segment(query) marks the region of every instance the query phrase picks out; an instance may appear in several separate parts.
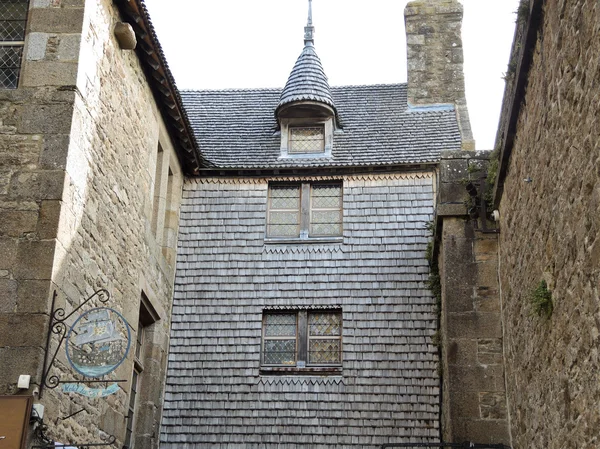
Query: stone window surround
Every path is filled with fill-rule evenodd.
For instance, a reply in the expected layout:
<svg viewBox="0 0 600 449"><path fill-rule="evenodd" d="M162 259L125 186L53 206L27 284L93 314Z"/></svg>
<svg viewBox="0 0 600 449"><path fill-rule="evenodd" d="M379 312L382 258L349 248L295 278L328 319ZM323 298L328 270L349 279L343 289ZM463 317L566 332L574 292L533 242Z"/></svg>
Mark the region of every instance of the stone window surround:
<svg viewBox="0 0 600 449"><path fill-rule="evenodd" d="M267 309L263 310L261 330L262 334L261 339L261 365L259 373L262 375L329 375L327 374L339 375L342 373L343 351L343 333L340 329L340 336L339 334L340 346L339 363L323 364L316 364L312 365L308 363L308 349L309 345L308 316L310 313L321 312L326 312L338 314L343 328L343 313L341 308L291 308L281 310ZM274 314L296 314L296 360L294 366L276 365L269 365L264 363L265 321L265 316Z"/></svg>
<svg viewBox="0 0 600 449"><path fill-rule="evenodd" d="M144 365L147 358L151 356L153 343L148 337L148 333L153 325L161 319L159 314L154 307L149 297L153 295L150 289L146 290L142 289L140 297L140 302L138 320L138 325L135 336L135 343L133 343L133 363L131 388L127 404L126 427L126 433L123 447L129 449L135 447L135 440L138 410L140 388L143 384Z"/></svg>
<svg viewBox="0 0 600 449"><path fill-rule="evenodd" d="M267 199L267 208L264 244L288 244L311 243L343 243L343 184L341 180L327 181L314 181L292 182L288 183L282 182L269 183L269 196ZM269 200L272 185L276 186L297 185L300 187L300 235L297 237L275 237L269 236L268 226L269 226L270 201ZM341 216L341 230L340 235L332 236L310 236L309 231L310 226L311 194L312 186L316 184L339 184L340 188L341 202L340 212Z"/></svg>
<svg viewBox="0 0 600 449"><path fill-rule="evenodd" d="M153 188L151 230L157 246L162 252L164 258L169 266L174 266L177 246L178 218L178 211L181 198L181 190L183 183L183 177L176 154L171 144L170 139L166 131L161 127L155 153L155 165L153 173Z"/></svg>
<svg viewBox="0 0 600 449"><path fill-rule="evenodd" d="M334 126L334 117L326 118L280 118L281 134L281 153L279 159L297 159L332 158L332 153ZM318 126L324 126L324 152L320 153L300 153L290 154L289 149L290 127L315 127Z"/></svg>

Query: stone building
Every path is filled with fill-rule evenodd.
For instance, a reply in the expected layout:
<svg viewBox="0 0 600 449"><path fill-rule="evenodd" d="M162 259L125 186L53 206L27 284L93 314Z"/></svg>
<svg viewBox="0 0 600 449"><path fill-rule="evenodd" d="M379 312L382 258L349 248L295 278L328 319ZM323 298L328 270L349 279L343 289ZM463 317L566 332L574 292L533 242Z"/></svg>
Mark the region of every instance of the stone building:
<svg viewBox="0 0 600 449"><path fill-rule="evenodd" d="M194 175L202 162L171 75L141 1L17 0L0 3L0 216L0 395L31 396L45 408L36 407L31 443L43 444L51 440L77 445L104 441L113 434L121 446L157 447L168 342L181 191L184 175ZM119 312L130 325L132 349L124 363L99 384L77 384L91 389L110 385L112 380L121 380L114 394L101 399L63 392L64 382L83 380L68 363L63 344L43 383L45 348L50 334L47 367L61 337L47 332L52 308L63 308L70 314L98 289L107 289L111 298L103 305L97 296L77 313L104 305ZM16 386L20 375L31 375L29 389ZM40 417L46 427L47 440L40 439ZM0 442L20 448L17 439ZM137 36L137 51L131 50ZM71 326L77 315L64 324Z"/></svg>
<svg viewBox="0 0 600 449"><path fill-rule="evenodd" d="M598 362L599 315L597 103L600 10L596 1L524 0L519 10L496 153L466 151L474 148L465 102L460 31L462 8L456 0L412 1L406 8L408 84L330 87L314 46L312 20L305 29L305 45L284 89L193 91L178 94L142 0L16 0L0 4L0 395L0 426L7 416L4 399L32 397L35 404L28 447L52 440L78 446L115 440L115 447L163 448L378 447L384 444L470 441L524 448L598 447ZM64 324L69 327L93 307L109 307L125 318L132 348L119 368L94 383L78 374L62 345L52 361L61 336L51 333L53 310L77 311ZM97 296L85 301L101 288L111 293L106 304ZM20 375L31 375L29 387L18 387ZM429 227L434 227L434 246L428 251Z"/></svg>
<svg viewBox="0 0 600 449"><path fill-rule="evenodd" d="M444 381L444 431L447 441L464 439L482 441L484 437L510 444L514 449L539 448L597 448L600 443L598 357L600 316L598 238L600 187L598 181L598 95L600 44L600 11L598 2L583 1L523 0L518 8L516 34L506 76L507 81L495 152L487 154L446 153L442 155L435 254L441 279L443 311L442 318ZM464 206L464 179L472 182L471 218ZM483 208L497 209L494 224ZM479 180L487 172L487 180Z"/></svg>
<svg viewBox="0 0 600 449"><path fill-rule="evenodd" d="M268 89L183 92L182 98L208 166L184 183L169 362L161 436L161 448L376 448L386 443L440 443L440 383L437 347L434 340L438 323L435 299L427 287L429 270L425 256L430 234L426 227L433 215L439 158L442 151L473 147L464 101L460 28L463 8L456 1L412 2L406 10L409 70L409 84L330 87L314 46L312 19L305 28L304 47L283 89ZM448 64L433 64L435 59L451 53Z"/></svg>
<svg viewBox="0 0 600 449"><path fill-rule="evenodd" d="M512 424L512 443L515 448L539 447L556 448L591 448L600 446L600 381L600 361L598 353L600 346L600 247L599 228L600 224L599 137L597 122L599 114L598 87L600 80L600 6L599 2L580 0L570 2L531 0L522 5L509 74L511 81L507 86L497 143L501 155L494 199L500 213L499 264L507 387L508 410ZM537 310L531 299L544 290L544 282L552 302Z"/></svg>

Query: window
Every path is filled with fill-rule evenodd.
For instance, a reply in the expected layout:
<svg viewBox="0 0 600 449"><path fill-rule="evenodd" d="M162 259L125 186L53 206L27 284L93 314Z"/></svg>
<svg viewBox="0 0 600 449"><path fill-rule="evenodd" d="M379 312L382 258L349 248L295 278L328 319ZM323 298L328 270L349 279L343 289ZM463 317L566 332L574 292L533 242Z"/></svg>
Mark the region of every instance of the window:
<svg viewBox="0 0 600 449"><path fill-rule="evenodd" d="M319 126L317 127L291 127L289 130L289 137L288 154L317 154L325 152L324 137L324 126Z"/></svg>
<svg viewBox="0 0 600 449"><path fill-rule="evenodd" d="M132 444L132 438L134 427L134 418L136 411L136 400L138 391L140 377L143 371L143 348L145 337L145 328L140 318L137 330L134 356L134 366L132 376L130 396L129 400L126 427L126 434L124 442L124 447L129 448L133 447Z"/></svg>
<svg viewBox="0 0 600 449"><path fill-rule="evenodd" d="M18 84L25 37L26 23L29 1L27 0L5 0L0 3L0 88L16 88Z"/></svg>
<svg viewBox="0 0 600 449"><path fill-rule="evenodd" d="M302 239L338 237L342 236L342 185L338 182L332 183L306 183L270 185L269 190L267 228L267 237L279 239Z"/></svg>
<svg viewBox="0 0 600 449"><path fill-rule="evenodd" d="M134 360L129 401L128 404L128 412L126 416L126 431L123 449L130 449L135 447L135 430L136 422L135 417L138 412L139 405L138 397L141 391L140 386L143 386L144 376L145 362L151 351L146 354L146 350L147 342L152 345L151 338L147 339L148 335L152 330L152 326L159 318L156 312L145 293L142 291L138 323L134 348Z"/></svg>
<svg viewBox="0 0 600 449"><path fill-rule="evenodd" d="M304 369L340 367L342 359L342 310L298 310L281 312L277 311L264 311L263 316L262 368L293 368Z"/></svg>

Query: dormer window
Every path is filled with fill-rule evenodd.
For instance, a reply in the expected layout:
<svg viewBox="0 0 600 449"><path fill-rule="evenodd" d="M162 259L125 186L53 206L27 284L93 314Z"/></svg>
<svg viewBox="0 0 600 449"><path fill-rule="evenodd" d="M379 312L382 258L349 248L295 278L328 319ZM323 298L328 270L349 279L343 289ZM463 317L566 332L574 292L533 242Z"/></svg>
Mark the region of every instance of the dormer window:
<svg viewBox="0 0 600 449"><path fill-rule="evenodd" d="M305 117L301 118L281 118L281 154L280 158L287 159L328 158L332 158L332 150L334 121L333 117L326 117L308 118Z"/></svg>
<svg viewBox="0 0 600 449"><path fill-rule="evenodd" d="M325 141L324 126L320 126L316 127L291 127L289 130L289 139L288 154L322 154L325 150Z"/></svg>

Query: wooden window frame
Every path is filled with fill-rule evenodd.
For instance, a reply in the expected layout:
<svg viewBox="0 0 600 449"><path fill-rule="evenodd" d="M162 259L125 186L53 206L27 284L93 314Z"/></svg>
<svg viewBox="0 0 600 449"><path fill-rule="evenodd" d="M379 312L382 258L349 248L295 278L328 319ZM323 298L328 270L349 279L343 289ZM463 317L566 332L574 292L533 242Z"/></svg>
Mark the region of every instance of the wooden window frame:
<svg viewBox="0 0 600 449"><path fill-rule="evenodd" d="M309 374L339 374L342 372L343 356L343 314L341 309L335 308L333 309L302 309L280 310L264 310L262 316L261 363L260 374L292 374L296 373ZM264 363L265 345L265 341L275 339L272 337L266 337L265 326L267 316L276 314L296 314L296 342L295 365L283 364L270 364ZM339 315L340 325L340 335L334 338L339 338L340 345L339 361L334 363L310 363L309 358L310 339L332 339L335 337L329 336L310 336L308 314L317 313L334 313Z"/></svg>
<svg viewBox="0 0 600 449"><path fill-rule="evenodd" d="M274 183L269 183L268 189L267 208L265 239L265 243L283 243L287 242L294 243L305 241L324 242L341 242L343 239L343 185L342 181L318 181L314 182ZM279 187L288 187L292 186L298 186L300 195L300 202L298 231L296 236L275 236L270 232L271 220L271 213L274 211L285 210L271 208L272 189ZM313 211L317 209L312 207L313 190L315 186L322 186L325 185L334 185L339 187L340 193L340 205L339 209L335 208L324 209L318 208L318 210L339 210L340 218L340 233L333 235L320 235L311 233L312 219Z"/></svg>

